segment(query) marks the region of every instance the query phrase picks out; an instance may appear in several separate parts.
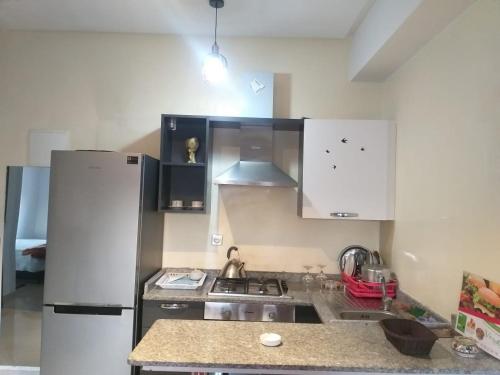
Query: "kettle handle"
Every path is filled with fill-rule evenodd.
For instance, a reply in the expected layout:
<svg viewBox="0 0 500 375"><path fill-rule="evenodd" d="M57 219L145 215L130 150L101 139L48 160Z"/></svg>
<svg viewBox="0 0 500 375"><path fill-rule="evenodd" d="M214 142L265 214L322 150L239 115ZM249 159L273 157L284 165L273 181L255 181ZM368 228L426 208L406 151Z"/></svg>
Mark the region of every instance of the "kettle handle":
<svg viewBox="0 0 500 375"><path fill-rule="evenodd" d="M231 246L227 251L227 259L230 259L231 252L234 251L238 251L238 248L235 246Z"/></svg>

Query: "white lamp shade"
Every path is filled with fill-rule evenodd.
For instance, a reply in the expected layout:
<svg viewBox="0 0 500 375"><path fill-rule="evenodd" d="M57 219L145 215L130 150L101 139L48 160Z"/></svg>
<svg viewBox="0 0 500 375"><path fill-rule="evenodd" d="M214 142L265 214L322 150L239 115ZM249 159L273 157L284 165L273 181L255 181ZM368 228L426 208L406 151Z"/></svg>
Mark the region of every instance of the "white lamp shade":
<svg viewBox="0 0 500 375"><path fill-rule="evenodd" d="M221 82L225 80L227 76L227 60L223 55L219 54L212 53L207 56L204 62L202 71L203 79L208 82L213 83L217 83Z"/></svg>

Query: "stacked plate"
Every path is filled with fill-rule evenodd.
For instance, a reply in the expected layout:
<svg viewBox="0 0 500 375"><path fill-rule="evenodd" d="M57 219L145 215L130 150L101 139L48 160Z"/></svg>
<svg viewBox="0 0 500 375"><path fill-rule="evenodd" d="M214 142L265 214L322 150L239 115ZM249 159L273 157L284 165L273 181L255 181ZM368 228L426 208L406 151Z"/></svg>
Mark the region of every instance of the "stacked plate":
<svg viewBox="0 0 500 375"><path fill-rule="evenodd" d="M339 257L339 267L340 271L350 276L355 277L360 276L362 272L363 265L382 265L383 261L380 255L377 251L372 251L364 247L356 245L351 245L342 250Z"/></svg>

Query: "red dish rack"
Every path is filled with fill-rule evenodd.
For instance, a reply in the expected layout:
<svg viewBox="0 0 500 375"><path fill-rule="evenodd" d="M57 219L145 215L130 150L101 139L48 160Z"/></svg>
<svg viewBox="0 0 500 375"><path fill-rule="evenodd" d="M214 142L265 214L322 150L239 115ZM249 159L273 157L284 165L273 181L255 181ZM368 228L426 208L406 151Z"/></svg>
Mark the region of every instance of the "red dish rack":
<svg viewBox="0 0 500 375"><path fill-rule="evenodd" d="M346 288L350 293L356 297L367 298L381 298L382 294L381 283L375 282L367 282L355 277L350 276L345 273L342 273L342 280L346 286ZM386 283L387 295L392 298L396 297L397 287L397 280L392 280Z"/></svg>

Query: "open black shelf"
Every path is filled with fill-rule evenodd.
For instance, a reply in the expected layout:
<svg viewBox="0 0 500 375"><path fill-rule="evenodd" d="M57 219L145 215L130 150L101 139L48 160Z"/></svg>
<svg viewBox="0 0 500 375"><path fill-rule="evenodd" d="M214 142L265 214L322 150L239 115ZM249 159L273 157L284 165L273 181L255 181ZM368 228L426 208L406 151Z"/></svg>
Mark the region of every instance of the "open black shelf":
<svg viewBox="0 0 500 375"><path fill-rule="evenodd" d="M174 166L162 165L161 172L164 183L161 190L161 206L168 210L172 200L183 200L183 206L191 206L191 201L203 201L205 204L205 172L204 168L185 168L182 166Z"/></svg>
<svg viewBox="0 0 500 375"><path fill-rule="evenodd" d="M208 119L204 117L169 115L162 115L160 171L159 204L159 210L167 212L198 213L203 213L207 212L209 194L207 180L209 165L209 132ZM189 163L185 145L185 140L195 136L199 142L199 147L196 153L196 163ZM183 207L172 207L172 201L179 200L183 201ZM192 201L203 201L203 208L192 207Z"/></svg>

